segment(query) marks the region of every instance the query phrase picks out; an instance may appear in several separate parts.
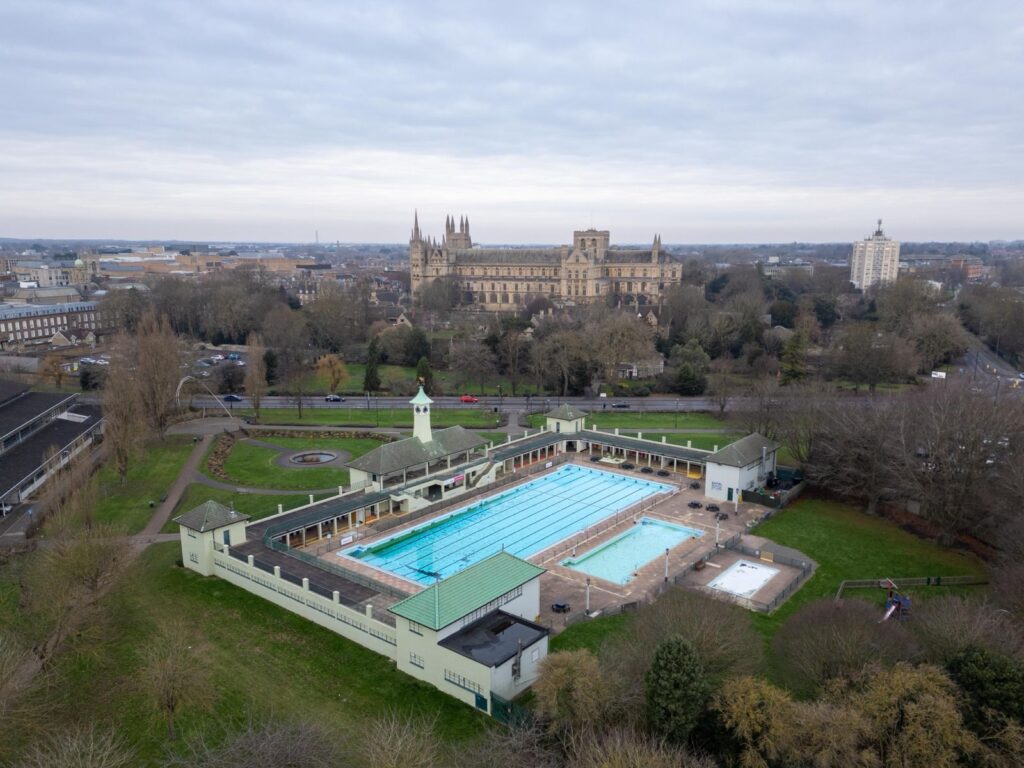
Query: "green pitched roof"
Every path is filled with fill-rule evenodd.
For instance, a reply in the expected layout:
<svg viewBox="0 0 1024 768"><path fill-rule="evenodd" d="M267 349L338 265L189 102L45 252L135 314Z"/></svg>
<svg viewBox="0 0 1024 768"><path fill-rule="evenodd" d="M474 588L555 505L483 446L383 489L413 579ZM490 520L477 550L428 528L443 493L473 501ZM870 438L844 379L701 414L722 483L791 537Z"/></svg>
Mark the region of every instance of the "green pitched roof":
<svg viewBox="0 0 1024 768"><path fill-rule="evenodd" d="M354 460L346 463L347 467L378 475L384 475L404 469L436 461L447 456L472 450L486 444L486 440L460 426L455 426L444 429L432 431L432 441L424 442L416 437L412 437L382 445Z"/></svg>
<svg viewBox="0 0 1024 768"><path fill-rule="evenodd" d="M433 403L433 400L425 394L422 384L419 388L418 392L410 402L410 404L417 405L428 405Z"/></svg>
<svg viewBox="0 0 1024 768"><path fill-rule="evenodd" d="M714 453L707 458L706 462L735 467L743 467L760 460L765 452L769 454L775 451L780 447L779 443L764 437L758 433L754 432L741 439L736 441Z"/></svg>
<svg viewBox="0 0 1024 768"><path fill-rule="evenodd" d="M392 613L431 629L438 631L545 572L545 569L502 551L465 569L426 589L393 605L389 609Z"/></svg>

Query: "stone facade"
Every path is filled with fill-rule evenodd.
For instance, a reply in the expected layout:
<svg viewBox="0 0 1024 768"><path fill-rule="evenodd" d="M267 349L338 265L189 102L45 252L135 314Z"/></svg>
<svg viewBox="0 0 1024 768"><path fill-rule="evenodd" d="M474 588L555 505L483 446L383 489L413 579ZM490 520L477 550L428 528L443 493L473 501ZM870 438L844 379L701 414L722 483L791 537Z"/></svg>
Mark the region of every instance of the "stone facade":
<svg viewBox="0 0 1024 768"><path fill-rule="evenodd" d="M416 215L409 245L412 297L433 280L444 277L456 280L467 301L488 310L515 310L537 296L562 304L583 304L604 300L610 295L629 305L657 304L666 288L680 282L682 266L675 258L663 251L660 236L655 236L651 249L627 249L610 246L610 232L591 229L573 232L573 244L552 248L482 248L473 246L468 217L461 217L457 225L453 217L446 218L445 232L440 243L422 234Z"/></svg>

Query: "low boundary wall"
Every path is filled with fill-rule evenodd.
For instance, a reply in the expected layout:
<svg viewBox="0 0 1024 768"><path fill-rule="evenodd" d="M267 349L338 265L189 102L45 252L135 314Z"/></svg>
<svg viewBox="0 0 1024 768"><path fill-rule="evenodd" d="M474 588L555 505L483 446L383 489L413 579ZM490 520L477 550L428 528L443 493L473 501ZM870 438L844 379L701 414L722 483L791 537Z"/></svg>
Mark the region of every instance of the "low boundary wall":
<svg viewBox="0 0 1024 768"><path fill-rule="evenodd" d="M310 590L308 579L303 579L301 584L296 584L281 577L279 567L270 573L256 567L249 562L237 559L217 548L212 555L217 576L249 592L318 624L356 643L396 661L396 629L367 614L340 604L338 592L333 592L333 600ZM372 607L367 606L367 611L372 611Z"/></svg>

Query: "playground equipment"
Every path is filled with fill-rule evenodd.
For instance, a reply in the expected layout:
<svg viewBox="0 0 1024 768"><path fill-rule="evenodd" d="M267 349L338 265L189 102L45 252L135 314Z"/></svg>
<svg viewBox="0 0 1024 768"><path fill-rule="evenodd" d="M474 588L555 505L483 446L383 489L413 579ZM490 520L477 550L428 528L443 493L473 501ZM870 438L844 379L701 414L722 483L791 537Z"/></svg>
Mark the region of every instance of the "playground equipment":
<svg viewBox="0 0 1024 768"><path fill-rule="evenodd" d="M898 592L898 588L894 581L890 579L884 579L879 581L879 586L884 589L888 589L888 596L885 605L885 612L879 623L889 620L894 617L898 620L905 620L910 617L911 605L911 600L907 595L902 595Z"/></svg>

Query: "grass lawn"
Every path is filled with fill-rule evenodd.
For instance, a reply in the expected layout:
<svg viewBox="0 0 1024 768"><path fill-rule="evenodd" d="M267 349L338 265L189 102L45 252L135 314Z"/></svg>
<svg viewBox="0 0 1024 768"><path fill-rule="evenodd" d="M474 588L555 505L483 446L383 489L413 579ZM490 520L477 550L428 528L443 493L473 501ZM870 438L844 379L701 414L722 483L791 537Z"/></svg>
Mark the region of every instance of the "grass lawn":
<svg viewBox="0 0 1024 768"><path fill-rule="evenodd" d="M581 621L567 628L550 640L550 652L573 650L584 648L596 653L606 638L624 631L629 615L620 613L589 620Z"/></svg>
<svg viewBox="0 0 1024 768"><path fill-rule="evenodd" d="M59 730L85 721L112 726L141 752L134 765L155 766L166 753L166 727L136 687L142 654L166 626L181 626L191 634L211 677L216 696L208 712L186 706L176 720L182 737L178 745L202 733L216 740L221 729L242 723L249 712L258 717L312 720L356 746L373 721L389 711L435 718L436 738L447 743L466 739L490 727L489 719L429 686L398 672L389 660L221 580L203 577L174 565L181 552L177 543L153 545L143 553L122 585L108 599L105 620L98 632L87 633L76 640L77 645L59 659L51 689L56 710L47 713L48 727ZM0 724L0 762L11 756L3 751L17 748L24 735Z"/></svg>
<svg viewBox="0 0 1024 768"><path fill-rule="evenodd" d="M260 424L314 424L338 426L391 427L409 428L413 427L411 410L407 408L395 409L304 408L302 419L298 418L297 409L291 408L264 409L261 412ZM470 428L493 428L499 426L499 415L489 410L477 409L435 409L432 413L432 425L436 428L458 425ZM244 409L243 414L252 415L251 409Z"/></svg>
<svg viewBox="0 0 1024 768"><path fill-rule="evenodd" d="M848 579L950 575L985 575L984 566L973 557L920 538L881 518L868 516L854 507L830 501L809 498L799 500L755 529L755 534L800 550L820 564L816 574L772 616L754 615L755 626L767 635L773 634L783 620L807 603L820 598L833 597L841 581ZM883 590L851 590L850 596L882 602ZM947 588L926 587L907 591L915 597L948 593Z"/></svg>
<svg viewBox="0 0 1024 768"><path fill-rule="evenodd" d="M689 440L692 448L704 450L713 450L716 446L722 448L743 436L741 433L730 432L712 433L654 433L642 432L644 439L659 441L665 436L667 443L682 446L686 446ZM636 431L623 433L635 436Z"/></svg>
<svg viewBox="0 0 1024 768"><path fill-rule="evenodd" d="M496 445L504 443L507 441L507 434L502 432L475 432L473 433L488 441L493 441Z"/></svg>
<svg viewBox="0 0 1024 768"><path fill-rule="evenodd" d="M293 468L280 466L275 462L282 454L272 449L240 441L235 444L224 463L224 471L231 481L241 486L288 490L305 490L320 489L349 484L349 470L330 467L297 467Z"/></svg>
<svg viewBox="0 0 1024 768"><path fill-rule="evenodd" d="M146 447L129 466L127 485L123 485L109 461L98 471L99 499L95 511L95 520L122 526L130 533L135 533L143 529L153 513L149 505L150 500L159 503L165 495L194 447L192 437L175 435Z"/></svg>
<svg viewBox="0 0 1024 768"><path fill-rule="evenodd" d="M726 424L710 413L702 412L651 411L635 410L609 410L590 411L586 419L587 428L594 425L602 429L620 428L641 429L707 429L722 430L727 429ZM528 418L531 428L543 426L546 422L543 414L531 414Z"/></svg>
<svg viewBox="0 0 1024 768"><path fill-rule="evenodd" d="M258 431L251 436L258 440L280 446L289 450L331 450L348 452L352 458L356 458L381 445L382 441L371 438L333 437L318 438L298 436L287 436L269 435L262 438Z"/></svg>
<svg viewBox="0 0 1024 768"><path fill-rule="evenodd" d="M283 504L285 511L308 503L308 494L273 495L238 493L228 490L215 488L199 483L194 483L189 485L172 514L172 518L184 513L209 500L218 502L250 516L254 520L276 514L278 504ZM162 533L178 533L178 525L169 520L162 529ZM317 500L328 497L325 493L315 496Z"/></svg>

